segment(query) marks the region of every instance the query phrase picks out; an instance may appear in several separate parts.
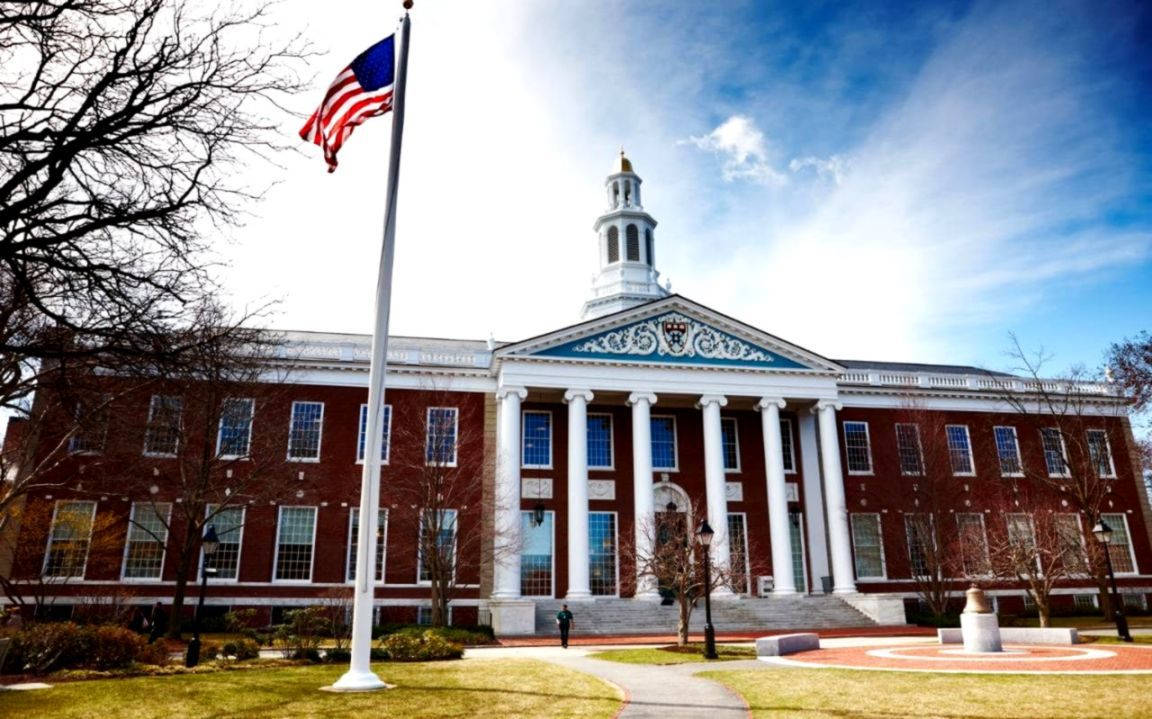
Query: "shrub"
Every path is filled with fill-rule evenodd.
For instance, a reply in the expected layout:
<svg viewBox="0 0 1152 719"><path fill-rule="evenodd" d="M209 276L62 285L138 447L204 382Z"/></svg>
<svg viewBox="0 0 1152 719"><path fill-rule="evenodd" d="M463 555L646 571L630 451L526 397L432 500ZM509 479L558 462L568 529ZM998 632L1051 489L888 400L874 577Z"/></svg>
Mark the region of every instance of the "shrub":
<svg viewBox="0 0 1152 719"><path fill-rule="evenodd" d="M462 657L463 649L460 645L452 642L432 631L427 631L417 636L405 633L392 634L381 641L381 647L392 661L431 661L453 659L458 659Z"/></svg>
<svg viewBox="0 0 1152 719"><path fill-rule="evenodd" d="M333 648L327 650L325 653L324 660L329 663L348 663L351 658L351 654L350 650L341 648Z"/></svg>
<svg viewBox="0 0 1152 719"><path fill-rule="evenodd" d="M82 668L101 670L124 668L136 663L162 664L167 660L162 648L148 645L143 637L128 629L114 625L100 625L82 626L69 622L35 624L13 634L13 641L7 664L12 671L41 674L63 669Z"/></svg>
<svg viewBox="0 0 1152 719"><path fill-rule="evenodd" d="M490 626L484 625L433 627L427 625L407 624L390 624L377 626L373 634L382 637L398 634L412 636L421 636L427 632L432 632L445 639L454 643L465 645L478 645L491 644L495 642L493 630Z"/></svg>
<svg viewBox="0 0 1152 719"><path fill-rule="evenodd" d="M259 646L254 640L246 638L242 638L224 643L222 649L222 653L226 656L233 657L238 661L243 661L259 658Z"/></svg>
<svg viewBox="0 0 1152 719"><path fill-rule="evenodd" d="M302 609L286 612L287 623L277 626L274 637L284 654L285 658L308 658L314 654L318 657L317 651L326 624L322 607L309 607Z"/></svg>
<svg viewBox="0 0 1152 719"><path fill-rule="evenodd" d="M80 665L101 670L126 667L135 662L147 643L142 636L125 628L112 625L97 625L84 628L87 636L87 658Z"/></svg>

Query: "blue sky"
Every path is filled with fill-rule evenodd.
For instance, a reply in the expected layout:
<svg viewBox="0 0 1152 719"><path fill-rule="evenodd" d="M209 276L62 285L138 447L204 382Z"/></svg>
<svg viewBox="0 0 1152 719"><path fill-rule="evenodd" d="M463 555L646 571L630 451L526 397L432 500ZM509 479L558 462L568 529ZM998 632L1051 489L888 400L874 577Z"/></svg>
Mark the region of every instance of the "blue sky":
<svg viewBox="0 0 1152 719"><path fill-rule="evenodd" d="M1054 352L1053 373L1075 362L1097 366L1109 342L1148 328L1152 299L1152 112L1152 17L1136 3L853 3L517 1L483 3L421 0L416 9L396 267L394 328L397 333L511 339L529 336L575 321L597 261L591 222L603 208L602 182L618 146L625 146L645 184L644 204L657 219L657 265L676 291L829 356L1005 366L1009 332ZM368 332L388 122L374 120L347 142L337 174L326 176L317 152L285 158L279 186L220 251L231 267L223 276L240 303L268 297L282 299L276 327ZM308 35L327 56L316 62L315 95L298 99L302 111L317 101L331 74L390 27L395 13L375 2L351 2L340 16L316 16L302 6L283 8L282 28L306 25Z"/></svg>

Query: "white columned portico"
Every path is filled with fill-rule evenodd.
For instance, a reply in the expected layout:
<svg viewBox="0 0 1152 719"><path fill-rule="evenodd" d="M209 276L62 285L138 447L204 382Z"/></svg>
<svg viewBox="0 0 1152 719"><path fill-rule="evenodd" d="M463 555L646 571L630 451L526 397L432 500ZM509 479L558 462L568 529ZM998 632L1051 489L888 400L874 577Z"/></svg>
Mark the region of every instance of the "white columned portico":
<svg viewBox="0 0 1152 719"><path fill-rule="evenodd" d="M835 412L843 407L840 403L832 400L820 400L813 411L818 413L819 432L830 550L832 563L833 591L837 593L852 593L856 591L843 475L841 467Z"/></svg>
<svg viewBox="0 0 1152 719"><path fill-rule="evenodd" d="M715 533L711 545L713 564L726 575L730 559L730 550L727 515L726 482L723 459L722 431L720 411L727 403L726 397L719 395L702 395L697 404L702 409L703 423L706 497L708 521ZM732 596L731 589L725 584L713 588L713 597Z"/></svg>
<svg viewBox="0 0 1152 719"><path fill-rule="evenodd" d="M657 402L656 394L648 392L633 392L627 399L632 408L633 471L634 503L634 531L636 554L640 561L652 556L654 536L654 502L651 445L651 406ZM637 566L637 582L634 600L659 600L656 577Z"/></svg>
<svg viewBox="0 0 1152 719"><path fill-rule="evenodd" d="M761 414L765 459L773 580L773 593L783 595L796 593L796 589L792 566L792 554L788 515L787 495L785 481L779 411L787 404L782 397L764 397L756 404Z"/></svg>
<svg viewBox="0 0 1152 719"><path fill-rule="evenodd" d="M565 392L564 400L568 405L568 474L567 478L568 514L568 586L566 598L570 600L590 599L588 513L589 508L587 452L587 403L593 399L593 393L586 389L571 389Z"/></svg>
<svg viewBox="0 0 1152 719"><path fill-rule="evenodd" d="M520 509L521 487L521 402L528 394L524 387L504 386L497 391L496 396L499 402L498 437L495 502L494 563L493 599L514 599L520 597L520 536L521 530Z"/></svg>

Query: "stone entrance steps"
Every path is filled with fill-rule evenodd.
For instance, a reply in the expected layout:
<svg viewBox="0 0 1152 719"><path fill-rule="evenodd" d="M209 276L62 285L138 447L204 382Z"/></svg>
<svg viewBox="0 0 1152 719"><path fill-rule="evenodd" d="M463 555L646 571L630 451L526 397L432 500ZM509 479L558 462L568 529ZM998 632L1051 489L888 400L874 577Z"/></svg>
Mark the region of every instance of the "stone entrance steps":
<svg viewBox="0 0 1152 719"><path fill-rule="evenodd" d="M742 598L712 602L713 625L717 631L744 631L761 629L836 628L874 626L874 621L835 595L797 595L788 597ZM669 634L676 631L678 609L676 605L663 606L658 602L639 601L615 598L599 598L594 601L570 602L569 608L574 615L576 633L586 635ZM558 635L555 617L565 600L537 600L535 606L535 628L538 635ZM705 620L703 602L693 610L690 620L690 631L703 631Z"/></svg>

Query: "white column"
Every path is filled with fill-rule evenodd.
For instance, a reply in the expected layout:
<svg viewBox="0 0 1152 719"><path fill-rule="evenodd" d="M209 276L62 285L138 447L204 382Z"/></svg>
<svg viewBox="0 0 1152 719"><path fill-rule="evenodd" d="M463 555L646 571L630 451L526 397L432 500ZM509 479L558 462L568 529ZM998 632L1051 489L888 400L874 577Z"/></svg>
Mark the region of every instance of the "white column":
<svg viewBox="0 0 1152 719"><path fill-rule="evenodd" d="M796 590L792 566L792 553L789 527L787 497L783 461L779 411L786 405L784 398L766 397L760 400L757 406L761 413L765 460L771 550L773 573L773 594L794 594Z"/></svg>
<svg viewBox="0 0 1152 719"><path fill-rule="evenodd" d="M570 600L591 599L589 575L588 495L587 440L587 403L593 399L593 393L585 389L569 389L563 397L568 406L568 472L567 476L568 516L568 586L566 598Z"/></svg>
<svg viewBox="0 0 1152 719"><path fill-rule="evenodd" d="M824 508L816 417L811 412L798 416L798 434L803 485L804 517L806 545L801 545L805 548L812 590L818 593L822 591L822 578L831 576L828 560L827 540L825 530ZM800 587L798 591L805 591L808 587Z"/></svg>
<svg viewBox="0 0 1152 719"><path fill-rule="evenodd" d="M506 386L497 391L496 396L499 402L497 442L494 538L494 564L493 599L513 599L520 596L520 570L521 566L520 547L521 522L520 515L521 480L521 402L527 395L526 388Z"/></svg>
<svg viewBox="0 0 1152 719"><path fill-rule="evenodd" d="M726 483L723 460L722 433L720 411L727 403L727 398L719 395L705 395L700 397L698 403L703 415L706 496L708 520L715 534L711 544L713 563L724 572L730 562L730 553L727 516ZM713 589L713 596L723 597L732 595L730 588L724 584Z"/></svg>
<svg viewBox="0 0 1152 719"><path fill-rule="evenodd" d="M651 440L650 407L658 401L656 395L649 392L634 392L627 399L632 408L632 423L635 555L639 558L652 557L654 534L654 506ZM660 600L655 577L637 566L637 582L634 600Z"/></svg>
<svg viewBox="0 0 1152 719"><path fill-rule="evenodd" d="M856 591L843 476L839 451L839 443L835 412L843 406L837 401L823 400L818 402L814 411L818 411L820 440L829 541L832 565L833 591L837 593L851 593Z"/></svg>

